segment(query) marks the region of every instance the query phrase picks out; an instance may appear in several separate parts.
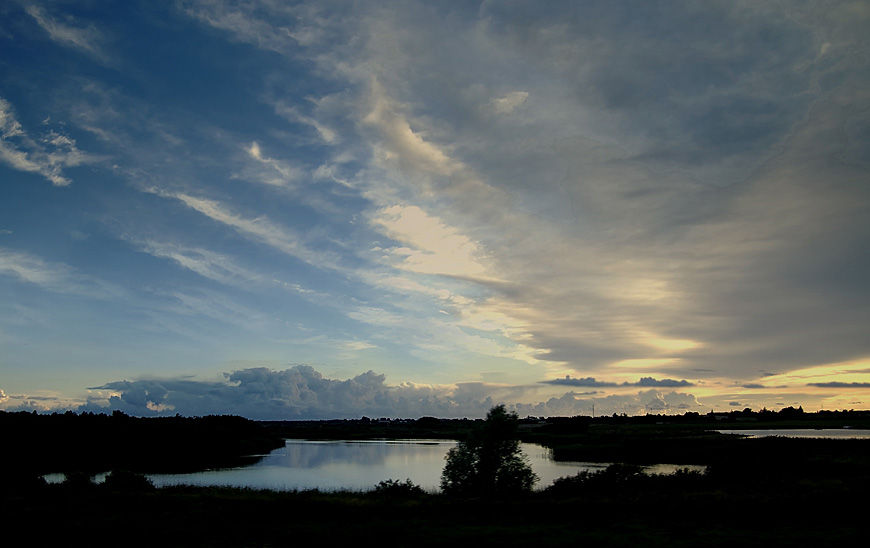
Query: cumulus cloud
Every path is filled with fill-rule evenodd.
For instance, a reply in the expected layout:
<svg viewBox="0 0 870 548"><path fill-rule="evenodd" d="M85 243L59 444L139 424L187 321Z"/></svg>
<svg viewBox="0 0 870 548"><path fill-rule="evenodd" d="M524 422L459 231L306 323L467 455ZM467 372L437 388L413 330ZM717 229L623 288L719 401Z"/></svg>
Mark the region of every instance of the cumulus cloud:
<svg viewBox="0 0 870 548"><path fill-rule="evenodd" d="M693 395L674 392L642 391L632 395L617 395L597 397L597 393L569 393L534 403L511 403L533 397L534 392L525 387L474 382L449 385L426 385L407 382L396 384L387 384L385 375L369 371L345 380L327 378L310 366L298 365L281 371L264 368L249 368L226 373L223 381L198 381L187 378L117 381L90 388L94 395L80 410L99 411L121 410L134 415L173 414L200 415L218 412L239 415L257 419L311 419L352 418L364 415L414 418L422 416L455 417L481 417L495 404L502 402L521 413L547 416L588 414L593 406L600 413L651 411L660 412L697 408L700 404Z"/></svg>
<svg viewBox="0 0 870 548"><path fill-rule="evenodd" d="M76 407L82 403L79 401L61 397L50 392L44 391L39 391L35 393L21 394L12 393L8 395L0 388L0 409L10 412L26 411L47 412L64 411L77 408Z"/></svg>
<svg viewBox="0 0 870 548"><path fill-rule="evenodd" d="M214 413L216 409L229 414L236 414L259 419L320 419L358 417L362 415L386 416L439 414L449 416L463 415L443 390L432 387L407 384L389 387L385 382L385 376L369 371L350 379L342 380L325 378L311 366L299 365L283 371L276 371L265 368L244 369L225 374L225 382L207 382L179 379L125 381L111 382L91 390L114 392L107 400L108 409L118 409L135 414L151 414L162 411L192 415ZM92 403L86 408L99 409Z"/></svg>

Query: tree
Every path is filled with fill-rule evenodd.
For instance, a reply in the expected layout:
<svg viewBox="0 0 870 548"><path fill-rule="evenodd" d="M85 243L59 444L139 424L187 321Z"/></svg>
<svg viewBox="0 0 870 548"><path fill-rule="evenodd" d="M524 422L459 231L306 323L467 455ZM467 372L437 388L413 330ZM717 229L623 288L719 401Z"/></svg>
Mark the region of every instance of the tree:
<svg viewBox="0 0 870 548"><path fill-rule="evenodd" d="M530 491L538 479L532 470L526 458L521 452L518 441L515 436L518 425L518 418L515 412L506 412L504 405L498 405L489 411L482 428L471 433L468 438L449 450L446 459L446 464L441 476L441 489L447 495L478 496L517 494Z"/></svg>

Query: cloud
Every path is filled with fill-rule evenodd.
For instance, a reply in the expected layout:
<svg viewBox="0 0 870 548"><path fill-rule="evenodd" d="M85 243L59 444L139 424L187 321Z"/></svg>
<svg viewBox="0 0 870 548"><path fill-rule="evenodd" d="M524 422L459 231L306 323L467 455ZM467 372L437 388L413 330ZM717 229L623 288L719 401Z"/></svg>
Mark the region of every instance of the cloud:
<svg viewBox="0 0 870 548"><path fill-rule="evenodd" d="M347 380L327 379L310 366L299 365L283 371L260 368L244 369L225 374L225 382L207 382L173 379L111 382L91 389L114 392L107 400L109 409L119 409L136 414L152 414L158 409L190 415L210 413L216 408L228 413L263 419L326 418L358 417L363 415L392 416L411 414L453 414L454 404L444 397L444 391L433 387L411 385L386 386L384 376L369 371ZM88 408L97 409L92 403Z"/></svg>
<svg viewBox="0 0 870 548"><path fill-rule="evenodd" d="M26 411L47 412L60 412L77 408L82 403L81 401L63 397L56 393L49 391L38 391L34 393L24 394L7 394L0 388L0 409L10 412Z"/></svg>
<svg viewBox="0 0 870 548"><path fill-rule="evenodd" d="M105 36L92 24L83 24L77 19L69 15L58 18L46 12L43 8L33 5L25 6L25 10L49 36L52 40L65 46L79 50L99 60L106 60L107 56L101 44L105 41Z"/></svg>
<svg viewBox="0 0 870 548"><path fill-rule="evenodd" d="M384 140L375 150L375 155L381 161L388 163L396 162L399 167L410 172L421 172L428 175L450 176L463 167L452 159L444 149L426 138L426 133L412 129L410 121L401 111L403 107L392 98L376 78L372 78L370 86L369 111L362 121L380 130Z"/></svg>
<svg viewBox="0 0 870 548"><path fill-rule="evenodd" d="M380 227L387 236L406 245L386 250L400 260L395 264L398 268L418 273L470 277L477 276L485 272L486 268L480 261L481 250L477 244L451 227L445 225L438 218L434 218L416 206L395 206L379 210L372 220L373 224Z"/></svg>
<svg viewBox="0 0 870 548"><path fill-rule="evenodd" d="M309 249L303 242L303 237L295 231L287 227L278 225L264 216L259 216L255 218L248 218L236 213L217 201L204 198L200 198L181 192L173 192L152 187L148 187L144 191L163 197L178 200L188 207L215 221L231 228L246 237L272 247L286 254L318 267L335 269L339 268L335 257L328 252Z"/></svg>
<svg viewBox="0 0 870 548"><path fill-rule="evenodd" d="M64 167L72 167L98 160L77 149L76 141L67 136L51 130L36 141L30 137L17 119L12 104L0 97L0 160L16 170L41 174L55 186L69 186L73 181L65 176L62 171Z"/></svg>
<svg viewBox="0 0 870 548"><path fill-rule="evenodd" d="M275 112L279 115L294 123L300 123L314 128L323 142L329 145L337 145L341 140L340 135L328 125L314 117L306 115L301 113L298 107L288 105L282 101L277 101L274 105ZM320 101L321 104L326 101Z"/></svg>
<svg viewBox="0 0 870 548"><path fill-rule="evenodd" d="M505 319L503 334L560 373L566 370L599 375L630 359L656 363L656 375L678 377L685 370L747 379L760 367L777 371L854 357L867 350L861 327L867 320L867 292L857 274L866 260L866 168L860 164L869 144L862 138L868 104L865 61L845 52L864 39L846 5L791 13L788 17L763 4L718 4L700 11L677 2L664 10L637 10L606 3L525 10L511 3L489 3L451 18L436 6L371 7L360 3L344 14L319 6L254 6L218 2L191 9L188 14L241 40L288 57L306 59L340 85L344 120L340 151L366 161L352 182L373 205L366 215L374 229L404 244L388 250L388 258L411 287L413 274L463 272L482 265L499 280L475 279L482 287L460 293L468 302L450 313ZM416 232L398 226L404 212L418 211L454 237L465 238L476 252L450 261L413 243ZM331 126L339 117L316 110L284 112L294 123ZM269 104L289 104L292 98L275 95ZM737 32L747 40L729 40Z"/></svg>
<svg viewBox="0 0 870 548"><path fill-rule="evenodd" d="M157 30L149 18L119 21L117 26L166 35L167 28L187 29L196 51L221 63L198 63L183 81L157 78L139 87L154 66L145 55L122 65L109 81L103 71L50 73L64 64L26 66L0 105L0 162L62 186L81 176L73 168L93 161L79 147L106 146L119 166L63 194L91 200L78 216L131 217L122 238L140 252L134 267L179 276L148 280L161 305L168 301L180 330L194 318L274 317L283 325L301 326L326 310L340 324L326 336L305 324L306 337L376 344L390 375L417 367L407 378L455 382L497 378L551 392L516 401L571 411L587 404L588 394L554 394L552 391L585 387L683 388L808 382L810 380L759 380L758 370L795 372L810 366L867 356L870 292L862 274L867 266L867 58L854 54L867 44L858 4L809 4L784 16L782 9L765 3L714 3L701 9L683 1L636 8L610 1L546 4L488 2L450 5L427 2L346 4L341 10L328 3L230 2L221 0L156 8L171 24ZM106 35L56 2L22 15L32 31L39 24L54 42L97 58L108 51ZM55 290L85 290L93 281L61 260L5 254L4 274ZM321 306L292 310L266 289L272 282L303 292L311 284L332 294L318 299ZM614 394L612 409L679 408L693 403L657 396ZM449 390L496 399L508 391L491 385L451 384ZM95 248L100 238L77 243L75 265L82 268L89 257L115 257ZM36 31L32 45L71 57ZM150 186L151 197L132 192L112 177ZM91 133L80 137L49 121L66 119ZM56 82L31 96L16 82ZM223 81L219 94L194 94L210 82ZM205 291L183 286L194 272ZM123 276L124 259L103 272ZM859 377L831 376L811 380L865 381ZM118 44L118 55L133 53L131 41ZM15 239L35 234L15 227ZM38 132L29 120L47 120Z"/></svg>
<svg viewBox="0 0 870 548"><path fill-rule="evenodd" d="M263 154L260 144L255 140L245 151L250 159L254 160L261 169L254 171L247 176L256 181L269 185L277 187L287 188L295 186L296 182L302 177L304 172L300 169L291 165L287 162L268 157Z"/></svg>
<svg viewBox="0 0 870 548"><path fill-rule="evenodd" d="M265 16L257 16L252 13L245 13L245 8L256 9L252 6L235 6L222 2L214 2L197 6L183 6L182 10L190 16L208 25L231 33L237 40L254 44L263 49L287 55L292 55L300 41L304 41L301 34L292 30L291 26L275 25L280 20L285 20L294 16L294 7L274 5Z"/></svg>
<svg viewBox="0 0 870 548"><path fill-rule="evenodd" d="M595 398L593 393L569 393L536 403L512 403L511 400L531 398L533 393L522 387L482 383L459 383L452 385L431 385L408 382L388 385L385 375L369 371L345 380L327 378L309 365L297 365L283 371L261 368L249 368L226 373L223 381L199 381L186 378L117 381L90 388L93 396L79 410L106 412L117 409L135 415L173 414L200 415L221 412L257 419L318 419L359 417L364 415L414 418L427 415L441 417L481 417L496 403L507 401L508 407L524 414L565 416L588 413L594 404L596 412L607 413L646 410L664 411L699 407L700 403L692 395L673 392L643 391L636 394Z"/></svg>
<svg viewBox="0 0 870 548"><path fill-rule="evenodd" d="M663 379L659 380L651 377L642 377L636 384L637 386L650 387L675 387L694 386L694 384L684 380Z"/></svg>
<svg viewBox="0 0 870 548"><path fill-rule="evenodd" d="M852 388L863 389L870 388L870 383L866 382L839 382L833 381L835 382L808 383L808 386L813 386L825 388L843 388L847 389Z"/></svg>
<svg viewBox="0 0 870 548"><path fill-rule="evenodd" d="M92 297L106 297L109 293L109 287L104 283L80 272L67 264L47 261L30 253L0 247L0 273L26 283L32 284L53 292L74 294Z"/></svg>
<svg viewBox="0 0 870 548"><path fill-rule="evenodd" d="M231 258L220 253L201 248L194 248L175 243L152 240L141 242L129 240L143 251L156 257L168 259L174 262L178 265L203 277L229 285L246 284L263 279L261 275L239 264Z"/></svg>
<svg viewBox="0 0 870 548"><path fill-rule="evenodd" d="M582 378L573 378L567 376L563 379L556 379L544 381L540 381L543 383L557 385L574 386L593 387L614 386L618 386L619 383L599 381L592 377Z"/></svg>
<svg viewBox="0 0 870 548"><path fill-rule="evenodd" d="M569 374L563 379L555 379L540 382L545 384L571 386L600 387L632 386L651 387L681 387L694 386L694 384L684 380L663 379L659 380L652 377L643 377L635 383L625 382L620 383L599 381L592 377L580 378L571 378Z"/></svg>
<svg viewBox="0 0 870 548"><path fill-rule="evenodd" d="M518 91L511 92L501 97L492 99L488 104L489 108L496 114L509 114L521 106L525 102L529 95L529 92Z"/></svg>

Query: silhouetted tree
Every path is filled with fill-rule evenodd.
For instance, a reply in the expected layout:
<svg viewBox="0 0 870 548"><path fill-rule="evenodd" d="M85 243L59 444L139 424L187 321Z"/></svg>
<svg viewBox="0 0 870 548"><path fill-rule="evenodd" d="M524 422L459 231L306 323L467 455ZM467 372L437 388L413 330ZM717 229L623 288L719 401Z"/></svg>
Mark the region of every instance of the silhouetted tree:
<svg viewBox="0 0 870 548"><path fill-rule="evenodd" d="M518 424L518 418L515 412L506 412L504 405L498 405L489 411L482 428L471 433L468 438L449 451L446 457L446 464L441 476L441 488L446 495L472 495L470 496L517 494L530 491L538 479L519 447L519 442L515 436Z"/></svg>

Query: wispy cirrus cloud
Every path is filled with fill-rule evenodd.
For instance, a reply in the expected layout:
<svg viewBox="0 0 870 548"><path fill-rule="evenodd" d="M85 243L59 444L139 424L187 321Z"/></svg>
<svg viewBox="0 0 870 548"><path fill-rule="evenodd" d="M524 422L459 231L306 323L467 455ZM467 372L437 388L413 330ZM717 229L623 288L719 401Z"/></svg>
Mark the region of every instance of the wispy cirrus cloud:
<svg viewBox="0 0 870 548"><path fill-rule="evenodd" d="M304 172L300 169L290 165L286 162L274 159L264 155L258 142L254 141L246 150L247 155L264 169L256 179L266 184L278 187L288 187L293 185L303 176Z"/></svg>
<svg viewBox="0 0 870 548"><path fill-rule="evenodd" d="M264 216L250 218L234 212L218 201L194 196L181 192L175 192L152 187L143 189L149 193L179 201L189 208L219 223L231 228L246 237L267 245L317 267L333 269L339 268L337 258L329 251L316 251L305 246L304 237L291 229L273 222Z"/></svg>
<svg viewBox="0 0 870 548"><path fill-rule="evenodd" d="M196 273L203 277L229 285L245 284L262 280L262 275L239 264L231 257L203 248L196 248L174 243L154 240L138 242L133 239L132 243L141 250L154 256L171 260L181 267Z"/></svg>
<svg viewBox="0 0 870 548"><path fill-rule="evenodd" d="M53 292L81 295L92 297L104 297L117 290L110 291L110 287L106 283L96 279L66 264L47 260L30 253L7 248L0 247L0 273L22 282L34 285Z"/></svg>
<svg viewBox="0 0 870 548"><path fill-rule="evenodd" d="M69 186L73 181L63 174L63 168L76 166L97 161L99 159L81 151L77 146L76 141L68 136L51 130L36 139L30 136L16 117L13 106L0 96L0 160L16 170L40 174L55 186Z"/></svg>
<svg viewBox="0 0 870 548"><path fill-rule="evenodd" d="M25 10L48 35L54 41L62 45L76 49L102 61L106 61L109 57L105 50L104 45L106 41L105 34L92 24L83 22L70 15L59 16L48 12L45 8L34 4L25 5Z"/></svg>
<svg viewBox="0 0 870 548"><path fill-rule="evenodd" d="M704 369L708 379L727 373L751 379L759 362L748 358L762 352L767 368L783 370L857 352L864 311L837 320L837 284L826 284L801 257L826 256L826 265L845 264L864 232L855 216L867 204L866 194L851 192L862 171L845 166L832 178L824 158L863 147L857 130L837 138L833 129L851 127L858 120L834 109L836 104L866 105L866 97L850 93L865 72L835 51L858 36L836 37L831 13L812 23L803 13L783 19L764 6L716 6L698 12L677 4L667 15L609 7L590 19L586 7L565 5L516 18L512 6L489 4L469 17L439 18L437 8L420 11L359 6L349 15L314 6L252 6L217 2L187 11L198 20L263 49L311 61L343 88L344 117L354 122L332 144L357 158L368 149L367 167L354 173L353 184L371 204L368 227L400 245L384 245L394 271L382 277L405 292L441 283L420 276L478 275L476 289L452 287L453 307L439 309L482 325L491 317L514 342L530 348L555 371L602 375L612 368L679 378L683 371ZM286 119L313 127L334 127L325 112L288 107ZM456 253L434 253L421 238L424 226L439 228ZM817 328L836 336L841 344L823 348L806 335ZM739 27L754 47L732 46L726 36ZM697 46L688 50L668 39L671 29ZM843 241L841 252L825 251L824 241ZM273 92L269 104L287 106L291 100ZM697 30L716 20L714 35ZM778 52L761 59L748 51ZM483 266L498 282L480 277ZM822 73L840 77L822 84ZM395 32L413 25L415 33Z"/></svg>
<svg viewBox="0 0 870 548"><path fill-rule="evenodd" d="M330 125L314 116L310 116L303 113L299 107L287 105L285 102L279 100L273 103L276 114L285 118L290 122L303 124L314 128L317 133L324 143L331 145L335 145L339 144L341 137Z"/></svg>

